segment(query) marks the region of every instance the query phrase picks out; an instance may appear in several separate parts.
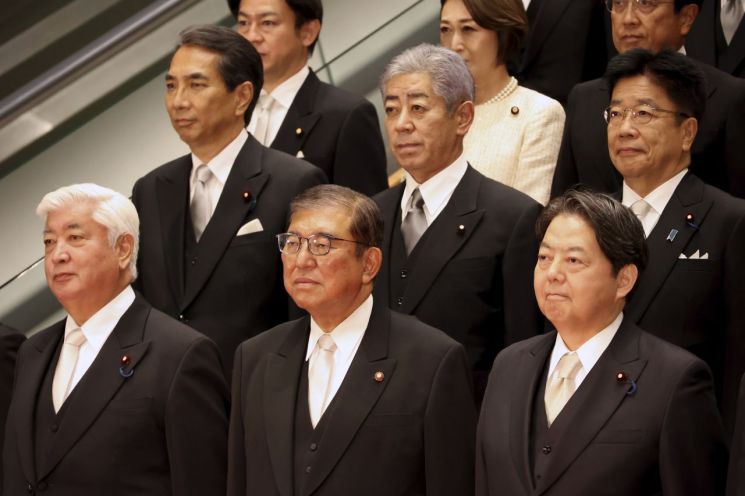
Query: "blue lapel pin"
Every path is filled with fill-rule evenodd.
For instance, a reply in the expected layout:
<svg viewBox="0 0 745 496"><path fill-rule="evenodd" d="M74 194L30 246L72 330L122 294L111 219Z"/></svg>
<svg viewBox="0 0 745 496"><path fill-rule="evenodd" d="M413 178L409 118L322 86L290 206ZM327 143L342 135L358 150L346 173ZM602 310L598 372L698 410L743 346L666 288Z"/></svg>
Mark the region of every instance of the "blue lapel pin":
<svg viewBox="0 0 745 496"><path fill-rule="evenodd" d="M666 239L667 241L672 242L673 242L678 232L678 230L672 228Z"/></svg>

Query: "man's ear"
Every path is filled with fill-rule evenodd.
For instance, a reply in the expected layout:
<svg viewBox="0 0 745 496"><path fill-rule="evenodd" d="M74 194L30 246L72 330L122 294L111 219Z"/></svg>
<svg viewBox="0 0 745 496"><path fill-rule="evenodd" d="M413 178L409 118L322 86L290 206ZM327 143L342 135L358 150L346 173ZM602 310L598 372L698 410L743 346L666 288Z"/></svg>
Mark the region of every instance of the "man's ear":
<svg viewBox="0 0 745 496"><path fill-rule="evenodd" d="M617 283L617 297L620 299L624 299L632 290L638 278L638 269L636 265L632 264L627 264L620 269L616 277Z"/></svg>
<svg viewBox="0 0 745 496"><path fill-rule="evenodd" d="M254 95L254 89L253 84L249 81L245 81L237 86L234 91L236 102L235 114L242 116L246 113Z"/></svg>
<svg viewBox="0 0 745 496"><path fill-rule="evenodd" d="M683 133L683 139L682 143L684 152L690 152L693 143L697 133L698 127L698 123L695 117L688 118L681 124L681 128Z"/></svg>
<svg viewBox="0 0 745 496"><path fill-rule="evenodd" d="M458 121L457 136L465 136L469 129L473 121L475 109L473 102L469 101L465 101L458 106L455 112Z"/></svg>
<svg viewBox="0 0 745 496"><path fill-rule="evenodd" d="M133 255L134 247L134 238L130 233L126 233L118 237L116 241L114 249L118 260L118 265L120 269L126 269L129 265L131 259Z"/></svg>
<svg viewBox="0 0 745 496"><path fill-rule="evenodd" d="M304 23L298 30L298 34L303 45L308 49L318 38L320 33L321 27L321 23L318 19L314 19Z"/></svg>
<svg viewBox="0 0 745 496"><path fill-rule="evenodd" d="M363 269L362 280L363 284L369 284L374 280L382 264L382 252L380 248L376 247L368 247L363 254Z"/></svg>
<svg viewBox="0 0 745 496"><path fill-rule="evenodd" d="M689 33L699 13L699 6L693 3L689 3L681 8L677 15L679 30L681 36L686 37Z"/></svg>

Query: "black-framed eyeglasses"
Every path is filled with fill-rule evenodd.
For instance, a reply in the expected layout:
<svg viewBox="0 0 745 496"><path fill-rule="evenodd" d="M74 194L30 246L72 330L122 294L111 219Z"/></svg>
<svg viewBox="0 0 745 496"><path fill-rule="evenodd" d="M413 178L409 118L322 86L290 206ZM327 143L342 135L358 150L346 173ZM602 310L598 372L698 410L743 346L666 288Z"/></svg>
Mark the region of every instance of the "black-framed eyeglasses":
<svg viewBox="0 0 745 496"><path fill-rule="evenodd" d="M668 117L673 116L687 118L691 116L683 112L652 107L647 105L641 105L631 108L623 108L612 106L607 107L603 113L603 117L609 126L618 126L625 120L627 115L630 114L632 123L643 125L650 123L655 118L663 117L663 115L658 115L655 113L666 113Z"/></svg>
<svg viewBox="0 0 745 496"><path fill-rule="evenodd" d="M294 255L298 253L302 246L302 242L306 241L309 252L313 255L318 256L323 256L328 254L331 250L333 241L341 241L350 242L367 246L368 244L360 241L343 239L328 234L320 233L314 234L307 237L303 237L293 233L281 233L276 236L278 243L279 251L286 255Z"/></svg>
<svg viewBox="0 0 745 496"><path fill-rule="evenodd" d="M635 8L639 11L645 14L648 14L655 10L660 4L673 4L675 1L661 0L603 0L608 11L619 13L625 12L629 4L631 3L635 4Z"/></svg>

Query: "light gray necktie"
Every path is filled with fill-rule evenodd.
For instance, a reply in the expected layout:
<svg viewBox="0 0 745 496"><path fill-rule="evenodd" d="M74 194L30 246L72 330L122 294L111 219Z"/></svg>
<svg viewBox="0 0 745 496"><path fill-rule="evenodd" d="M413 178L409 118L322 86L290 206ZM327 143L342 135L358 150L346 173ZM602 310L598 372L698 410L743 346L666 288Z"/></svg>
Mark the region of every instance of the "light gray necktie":
<svg viewBox="0 0 745 496"><path fill-rule="evenodd" d="M313 366L309 368L308 376L309 390L308 396L310 417L313 427L315 428L328 405L331 386L333 376L334 360L334 353L337 347L332 337L328 334L324 333L318 340L315 352L316 356L313 362Z"/></svg>
<svg viewBox="0 0 745 496"><path fill-rule="evenodd" d="M259 104L259 112L257 116L257 122L255 130L253 134L255 139L265 146L269 146L270 143L267 143L267 137L271 112L275 100L270 94L260 95Z"/></svg>
<svg viewBox="0 0 745 496"><path fill-rule="evenodd" d="M194 231L197 241L199 241L210 219L212 212L211 200L206 187L206 183L211 178L212 174L211 170L204 164L197 167L197 180L194 186L194 190L190 206L190 210Z"/></svg>
<svg viewBox="0 0 745 496"><path fill-rule="evenodd" d="M725 39L728 45L730 44L733 37L738 28L743 16L743 8L741 0L725 0L721 8L720 17L722 27Z"/></svg>
<svg viewBox="0 0 745 496"><path fill-rule="evenodd" d="M555 376L546 387L544 399L548 425L550 427L553 422L574 393L576 389L575 377L582 367L582 365L576 353L572 352L563 354L557 365Z"/></svg>
<svg viewBox="0 0 745 496"><path fill-rule="evenodd" d="M74 375L79 355L80 347L84 344L86 340L85 336L80 328L76 328L65 337L53 379L52 392L53 405L56 413L58 412L64 402L69 395L70 391L70 384Z"/></svg>
<svg viewBox="0 0 745 496"><path fill-rule="evenodd" d="M401 230L407 255L409 255L427 228L427 223L425 214L423 209L424 201L420 192L419 188L415 188L412 193L408 204L406 216L404 218L401 225Z"/></svg>
<svg viewBox="0 0 745 496"><path fill-rule="evenodd" d="M651 205L643 199L640 199L633 203L630 208L640 221L641 222L645 232L646 237L646 227L645 220L647 216L652 209Z"/></svg>

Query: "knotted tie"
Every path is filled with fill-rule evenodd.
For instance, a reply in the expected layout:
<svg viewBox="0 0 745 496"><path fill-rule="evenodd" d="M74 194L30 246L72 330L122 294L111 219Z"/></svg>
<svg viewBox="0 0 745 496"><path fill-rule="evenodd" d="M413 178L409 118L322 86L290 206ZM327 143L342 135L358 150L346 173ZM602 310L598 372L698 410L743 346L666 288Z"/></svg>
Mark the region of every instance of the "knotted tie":
<svg viewBox="0 0 745 496"><path fill-rule="evenodd" d="M199 241L210 219L212 212L211 201L206 186L207 181L211 178L212 173L208 166L204 164L197 167L197 180L194 186L194 190L190 206L190 211L196 240Z"/></svg>
<svg viewBox="0 0 745 496"><path fill-rule="evenodd" d="M555 376L546 387L544 400L548 424L550 426L574 393L576 389L575 378L582 365L576 353L573 352L564 354L559 361L556 368Z"/></svg>
<svg viewBox="0 0 745 496"><path fill-rule="evenodd" d="M652 209L651 205L643 199L640 199L633 203L630 208L640 221L644 229L646 236L647 230L645 220L647 216Z"/></svg>
<svg viewBox="0 0 745 496"><path fill-rule="evenodd" d="M328 405L334 366L334 353L337 347L332 337L328 334L324 333L318 340L315 352L316 354L313 364L308 373L309 385L309 408L311 421L314 428L315 428Z"/></svg>
<svg viewBox="0 0 745 496"><path fill-rule="evenodd" d="M412 193L408 204L406 216L404 218L401 225L401 230L407 255L409 255L427 228L427 222L423 208L424 201L420 192L419 188L415 188Z"/></svg>
<svg viewBox="0 0 745 496"><path fill-rule="evenodd" d="M271 110L274 104L275 100L270 94L260 95L259 102L259 112L257 116L256 127L253 134L255 139L259 141L262 145L268 146L267 139L270 118L271 116Z"/></svg>
<svg viewBox="0 0 745 496"><path fill-rule="evenodd" d="M741 0L726 0L721 7L720 18L725 39L728 45L729 45L740 23L743 16L743 8Z"/></svg>
<svg viewBox="0 0 745 496"><path fill-rule="evenodd" d="M79 327L68 334L65 338L55 372L52 388L53 404L56 413L57 413L69 394L70 385L75 371L80 349L86 340L85 336Z"/></svg>

